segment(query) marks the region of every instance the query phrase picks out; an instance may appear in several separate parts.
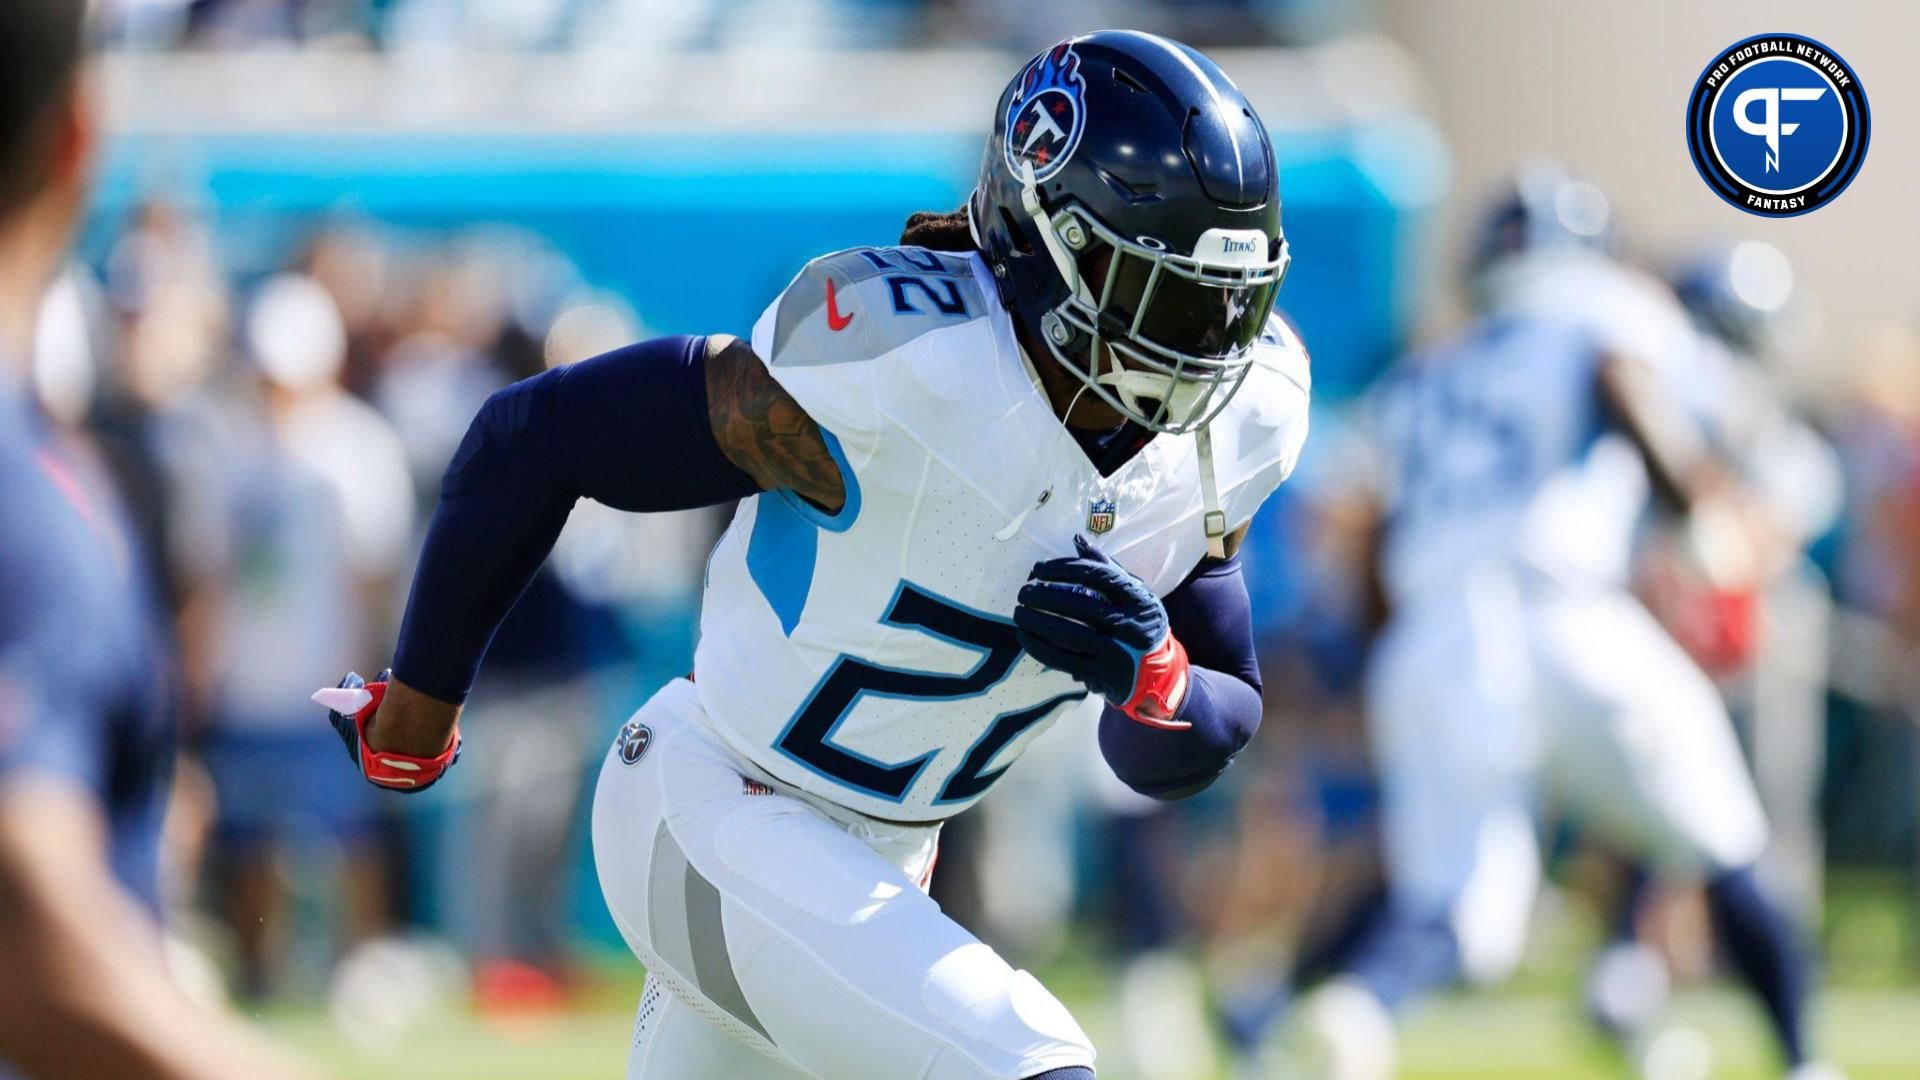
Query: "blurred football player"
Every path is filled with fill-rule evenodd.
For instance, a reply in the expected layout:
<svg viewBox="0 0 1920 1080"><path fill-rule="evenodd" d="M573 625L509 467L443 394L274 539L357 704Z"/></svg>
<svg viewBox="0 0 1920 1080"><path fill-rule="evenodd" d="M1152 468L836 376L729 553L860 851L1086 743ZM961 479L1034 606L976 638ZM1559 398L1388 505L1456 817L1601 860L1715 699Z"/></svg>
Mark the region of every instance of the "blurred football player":
<svg viewBox="0 0 1920 1080"><path fill-rule="evenodd" d="M1821 536L1838 517L1845 494L1837 452L1796 410L1784 388L1814 317L1785 252L1760 241L1703 246L1671 269L1669 286L1706 338L1702 355L1675 389L1687 411L1698 417L1709 440L1722 450L1781 530L1783 543L1802 546Z"/></svg>
<svg viewBox="0 0 1920 1080"><path fill-rule="evenodd" d="M1030 61L999 99L977 187L963 211L910 218L901 247L853 249L810 262L743 342L722 336L656 340L520 383L489 401L451 465L414 586L391 681L321 692L355 759L374 783L415 791L442 775L460 751L455 719L493 629L549 549L576 498L641 512L743 500L710 562L694 673L663 688L624 726L601 771L592 824L601 888L628 943L649 968L628 1074L640 1078L831 1077L835 1080L1089 1080L1095 1050L1063 1005L951 919L926 895L941 823L980 799L1034 738L1056 721L1095 726L1108 763L1135 790L1170 800L1207 788L1252 736L1262 710L1247 594L1235 555L1242 527L1293 467L1306 433L1309 372L1304 350L1271 311L1287 262L1272 144L1246 99L1211 61L1185 46L1143 33L1103 32L1062 42Z"/></svg>
<svg viewBox="0 0 1920 1080"><path fill-rule="evenodd" d="M142 601L148 584L104 484L54 435L51 422L30 403L22 384L42 293L65 259L72 230L83 212L97 130L84 60L84 0L39 0L0 6L0 1074L88 1080L119 1076L178 1080L308 1075L229 1021L204 1012L172 985L158 931L159 843L174 746L162 660Z"/></svg>
<svg viewBox="0 0 1920 1080"><path fill-rule="evenodd" d="M1732 478L1669 395L1666 381L1700 343L1671 294L1608 257L1609 203L1598 189L1542 162L1521 171L1493 215L1474 263L1479 316L1455 338L1411 360L1382 386L1376 403L1386 474L1378 562L1386 621L1374 650L1365 692L1380 778L1390 902L1329 983L1303 1002L1297 1020L1335 1077L1388 1076L1394 1055L1391 1010L1449 981L1496 982L1517 965L1541 869L1535 833L1538 800L1547 794L1586 829L1668 874L1702 881L1730 959L1763 1003L1790 1068L1806 1067L1807 980L1800 945L1753 872L1769 834L1720 693L1627 588L1636 532L1650 497L1676 519L1699 575L1719 597L1751 597L1759 569Z"/></svg>
<svg viewBox="0 0 1920 1080"><path fill-rule="evenodd" d="M1784 253L1765 243L1745 241L1701 247L1675 266L1666 281L1703 336L1680 370L1667 380L1674 397L1739 479L1768 556L1750 594L1719 592L1688 553L1684 530L1657 529L1637 558L1635 589L1661 624L1714 680L1749 734L1751 754L1773 810L1771 869L1794 910L1818 910L1820 844L1815 814L1821 768L1831 596L1823 576L1804 556L1805 547L1828 530L1842 510L1843 482L1838 455L1812 426L1797 416L1781 392L1777 369L1794 358L1795 328L1806 325L1806 300L1796 295L1792 267ZM1635 866L1612 917L1610 939L1589 971L1586 998L1589 1015L1632 1053L1644 1054L1655 1046L1651 1031L1669 983L1663 958L1640 940L1641 914L1657 880L1642 866Z"/></svg>

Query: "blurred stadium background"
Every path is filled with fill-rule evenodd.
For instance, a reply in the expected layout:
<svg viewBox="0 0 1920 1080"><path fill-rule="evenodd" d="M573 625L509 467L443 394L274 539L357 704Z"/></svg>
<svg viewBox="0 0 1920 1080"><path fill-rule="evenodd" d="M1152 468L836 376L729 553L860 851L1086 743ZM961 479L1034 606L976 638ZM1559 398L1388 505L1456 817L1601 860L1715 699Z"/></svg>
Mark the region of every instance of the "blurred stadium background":
<svg viewBox="0 0 1920 1080"><path fill-rule="evenodd" d="M1065 33L1112 24L1166 32L1213 52L1274 127L1295 266L1280 299L1315 355L1316 428L1300 473L1258 519L1248 554L1270 682L1267 730L1226 782L1190 806L1146 808L1118 795L1089 739L1050 735L980 811L954 824L936 893L959 918L1058 989L1103 1047L1103 1076L1200 1080L1226 1071L1204 1000L1230 1000L1272 979L1373 881L1372 784L1354 696L1360 657L1352 403L1393 357L1455 316L1458 248L1485 184L1528 154L1554 154L1610 191L1634 258L1659 271L1707 241L1765 240L1791 260L1793 302L1766 370L1840 453L1845 511L1817 546L1757 668L1728 683L1778 835L1774 866L1825 947L1829 1049L1856 1076L1920 1076L1916 646L1920 639L1920 260L1909 180L1920 168L1911 118L1920 78L1902 46L1920 36L1920 8L1904 4L1589 5L1457 0L127 0L107 7L111 45L102 85L115 138L79 261L48 302L36 380L52 412L93 439L168 574L191 735L169 847L183 976L354 1077L395 1075L385 1051L406 1036L413 1077L617 1077L641 977L600 906L585 841L583 778L630 709L689 665L701 562L724 517L577 513L557 557L496 645L470 718L467 763L421 800L380 799L354 776L306 695L323 677L385 656L439 473L477 404L502 383L655 333L744 331L803 260L831 249L892 242L908 212L957 206L972 182L989 105L1018 61ZM1869 164L1844 199L1808 218L1763 222L1721 204L1691 172L1679 123L1687 89L1715 48L1769 28L1810 34L1845 52L1882 110ZM1622 1068L1579 1021L1577 981L1598 930L1595 856L1562 844L1524 977L1494 997L1449 999L1418 1014L1405 1056L1409 1076L1612 1076ZM1690 984L1678 1010L1710 1046L1715 1076L1768 1075L1766 1044L1747 1006L1704 986L1715 964L1696 901L1676 894L1660 905L1656 936ZM535 735L578 751L573 767L521 751Z"/></svg>

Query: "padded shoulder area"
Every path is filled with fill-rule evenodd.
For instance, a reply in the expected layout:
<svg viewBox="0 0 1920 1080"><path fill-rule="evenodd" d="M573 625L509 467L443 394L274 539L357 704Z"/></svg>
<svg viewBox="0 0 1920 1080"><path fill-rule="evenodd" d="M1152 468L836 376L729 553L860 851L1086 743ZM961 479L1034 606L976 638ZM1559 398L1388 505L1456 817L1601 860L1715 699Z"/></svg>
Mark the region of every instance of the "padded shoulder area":
<svg viewBox="0 0 1920 1080"><path fill-rule="evenodd" d="M1310 394L1312 382L1309 356L1297 333L1282 315L1276 312L1271 315L1255 347L1255 364L1279 373L1295 384L1301 392Z"/></svg>
<svg viewBox="0 0 1920 1080"><path fill-rule="evenodd" d="M975 275L972 256L910 247L852 249L817 258L806 265L776 302L753 344L775 368L835 364L871 359L899 349L921 335L988 315L988 300Z"/></svg>
<svg viewBox="0 0 1920 1080"><path fill-rule="evenodd" d="M1213 422L1216 467L1222 490L1228 492L1227 504L1230 520L1237 522L1249 519L1268 495L1293 472L1308 433L1311 379L1308 355L1293 328L1277 315L1271 319L1255 351L1255 363L1228 407Z"/></svg>

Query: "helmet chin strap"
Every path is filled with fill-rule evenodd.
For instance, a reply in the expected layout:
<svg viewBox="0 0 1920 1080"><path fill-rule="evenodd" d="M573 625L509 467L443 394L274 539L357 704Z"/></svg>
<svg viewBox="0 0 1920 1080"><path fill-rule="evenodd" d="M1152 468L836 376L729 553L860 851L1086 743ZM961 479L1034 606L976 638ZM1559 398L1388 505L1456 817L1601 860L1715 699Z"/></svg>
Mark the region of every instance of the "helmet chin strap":
<svg viewBox="0 0 1920 1080"><path fill-rule="evenodd" d="M1183 425L1208 399L1208 385L1178 380L1169 375L1127 369L1110 353L1113 369L1097 377L1097 382L1113 388L1126 404L1137 411L1147 412L1137 399L1143 395L1160 401L1167 417ZM1225 560L1226 518L1220 506L1209 423L1201 425L1195 433L1196 447L1203 505L1203 521L1210 557Z"/></svg>
<svg viewBox="0 0 1920 1080"><path fill-rule="evenodd" d="M1221 560L1226 559L1225 537L1227 532L1225 515L1220 506L1213 456L1210 424L1200 426L1196 433L1196 446L1203 501L1203 521L1209 556Z"/></svg>
<svg viewBox="0 0 1920 1080"><path fill-rule="evenodd" d="M1077 260L1056 234L1043 204L1038 182L1031 161L1022 161L1022 207L1033 220L1045 248L1057 271L1073 293L1088 303L1095 301L1079 273Z"/></svg>
<svg viewBox="0 0 1920 1080"><path fill-rule="evenodd" d="M1140 397L1150 398L1161 403L1166 418L1176 424L1185 424L1199 409L1206 397L1211 384L1180 380L1162 373L1126 369L1110 351L1112 370L1097 376L1095 381L1114 390L1127 406L1145 415L1153 415L1160 411L1141 404Z"/></svg>

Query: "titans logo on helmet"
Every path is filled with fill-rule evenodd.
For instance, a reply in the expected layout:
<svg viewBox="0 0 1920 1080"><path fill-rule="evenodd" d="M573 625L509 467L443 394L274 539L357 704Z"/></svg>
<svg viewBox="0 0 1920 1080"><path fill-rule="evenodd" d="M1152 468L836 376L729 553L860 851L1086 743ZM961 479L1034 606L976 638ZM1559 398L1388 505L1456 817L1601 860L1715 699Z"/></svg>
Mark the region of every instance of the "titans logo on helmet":
<svg viewBox="0 0 1920 1080"><path fill-rule="evenodd" d="M1020 88L1009 103L1005 121L1005 157L1012 173L1021 175L1025 163L1031 162L1036 180L1044 180L1060 169L1070 158L1078 146L1085 129L1085 84L1078 71L1080 60L1070 44L1062 42L1033 60L1020 78Z"/></svg>
<svg viewBox="0 0 1920 1080"><path fill-rule="evenodd" d="M1814 39L1792 34L1766 34L1742 40L1713 58L1698 80L1688 105L1688 140L1695 166L1716 194L1738 208L1760 216L1783 217L1807 213L1838 196L1858 173L1867 152L1870 119L1865 94L1854 71L1838 56Z"/></svg>

